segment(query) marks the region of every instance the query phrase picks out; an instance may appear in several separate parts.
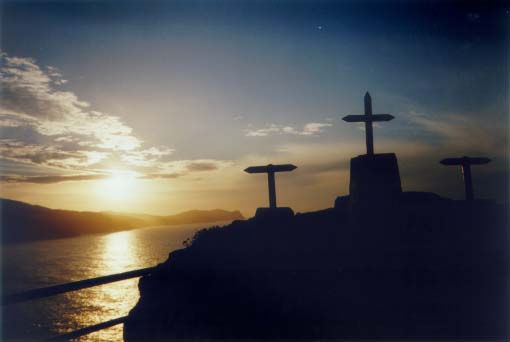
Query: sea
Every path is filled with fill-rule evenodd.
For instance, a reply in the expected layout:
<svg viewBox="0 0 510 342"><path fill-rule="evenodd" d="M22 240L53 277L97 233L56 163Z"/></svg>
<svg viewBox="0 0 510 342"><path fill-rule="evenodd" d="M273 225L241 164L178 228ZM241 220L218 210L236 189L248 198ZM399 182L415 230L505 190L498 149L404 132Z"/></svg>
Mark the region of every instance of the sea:
<svg viewBox="0 0 510 342"><path fill-rule="evenodd" d="M2 246L2 293L9 294L32 289L154 266L165 261L170 252L184 247L183 242L201 228L226 225L230 222L208 223L151 227L98 235L87 235L71 238L39 241ZM138 284L139 278L125 280L36 300L2 307L1 315L3 340L30 341L48 338L127 315L137 302L139 298ZM123 341L123 324L79 337L76 341Z"/></svg>

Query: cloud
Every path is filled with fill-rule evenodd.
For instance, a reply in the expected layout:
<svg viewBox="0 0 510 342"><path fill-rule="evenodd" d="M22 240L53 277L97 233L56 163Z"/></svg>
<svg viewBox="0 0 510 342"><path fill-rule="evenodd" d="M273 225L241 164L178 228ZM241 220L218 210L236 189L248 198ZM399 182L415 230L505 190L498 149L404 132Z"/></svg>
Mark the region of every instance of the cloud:
<svg viewBox="0 0 510 342"><path fill-rule="evenodd" d="M121 159L129 164L146 167L156 166L160 159L165 156L171 155L175 150L167 148L161 148L151 147L151 148L139 151L130 151L122 154Z"/></svg>
<svg viewBox="0 0 510 342"><path fill-rule="evenodd" d="M231 161L207 159L198 159L196 160L182 160L165 162L159 164L160 172L148 173L140 178L151 179L156 178L171 179L185 176L199 172L208 172L220 170L232 165Z"/></svg>
<svg viewBox="0 0 510 342"><path fill-rule="evenodd" d="M11 139L0 139L0 156L5 159L17 162L67 169L92 165L106 158L109 154L108 152L88 151L84 150L68 151L64 151L54 146L49 146L26 143L22 141Z"/></svg>
<svg viewBox="0 0 510 342"><path fill-rule="evenodd" d="M182 176L182 174L178 173L148 173L150 174L146 174L138 178L145 179L159 179L157 178L164 179L174 179Z"/></svg>
<svg viewBox="0 0 510 342"><path fill-rule="evenodd" d="M272 123L269 127L255 130L251 129L244 130L246 131L246 136L253 137L257 137L266 136L270 134L271 133L276 133L281 132L282 129L281 126L276 125Z"/></svg>
<svg viewBox="0 0 510 342"><path fill-rule="evenodd" d="M161 164L161 168L163 169L163 173L178 173L182 175L194 172L210 171L219 170L226 167L231 165L233 163L229 161L220 160L208 159L199 159L195 160L187 160L171 161Z"/></svg>
<svg viewBox="0 0 510 342"><path fill-rule="evenodd" d="M280 125L272 124L267 127L259 129L245 129L246 136L253 137L258 137L267 136L271 134L285 134L296 135L309 136L318 135L323 132L324 128L332 126L332 123L322 123L312 122L304 125L302 129L297 129L293 127Z"/></svg>
<svg viewBox="0 0 510 342"><path fill-rule="evenodd" d="M437 145L441 145L449 150L453 152L472 151L483 151L487 153L497 153L504 152L506 148L504 125L495 125L484 120L482 116L477 119L467 115L444 114L438 119L414 110L410 110L406 117L419 129L430 134L435 135L435 139L429 139Z"/></svg>
<svg viewBox="0 0 510 342"><path fill-rule="evenodd" d="M71 181L77 181L96 180L108 178L110 177L110 175L102 174L85 174L81 175L62 175L40 176L30 176L8 175L0 175L0 182L17 183L25 183L46 184L50 184Z"/></svg>
<svg viewBox="0 0 510 342"><path fill-rule="evenodd" d="M210 171L219 169L221 167L219 163L215 161L211 162L205 161L198 161L196 162L190 162L187 166L188 171Z"/></svg>
<svg viewBox="0 0 510 342"><path fill-rule="evenodd" d="M148 180L159 179L175 179L183 177L195 175L198 173L210 172L222 170L232 165L231 161L208 159L197 159L195 160L182 160L162 162L157 163L157 167L154 168L155 172L147 172L139 173L136 178Z"/></svg>
<svg viewBox="0 0 510 342"><path fill-rule="evenodd" d="M40 68L32 58L10 57L3 52L0 56L1 60L0 77L1 96L0 103L0 125L6 127L30 127L40 134L47 136L70 135L78 136L83 140L88 141L90 146L113 150L132 150L139 147L143 141L132 135L132 128L123 123L119 117L91 110L88 102L80 100L74 93L55 89L66 82L55 67Z"/></svg>
<svg viewBox="0 0 510 342"><path fill-rule="evenodd" d="M67 136L64 136L54 139L54 141L59 142L71 142L75 140L71 137Z"/></svg>
<svg viewBox="0 0 510 342"><path fill-rule="evenodd" d="M129 167L161 169L161 161L175 150L162 146L142 147L143 141L133 134L133 129L122 121L120 117L92 110L89 103L80 99L72 92L61 90L62 86L67 82L57 67L40 67L33 58L12 57L0 52L0 128L3 134L12 139L0 139L0 158L20 163L35 165L42 167L57 168L78 173L85 172L93 165L102 163L115 165L121 168L120 162Z"/></svg>
<svg viewBox="0 0 510 342"><path fill-rule="evenodd" d="M332 126L332 124L330 123L317 123L313 122L311 123L307 123L304 127L302 131L297 133L297 134L304 135L315 135L321 133L323 130L323 128Z"/></svg>

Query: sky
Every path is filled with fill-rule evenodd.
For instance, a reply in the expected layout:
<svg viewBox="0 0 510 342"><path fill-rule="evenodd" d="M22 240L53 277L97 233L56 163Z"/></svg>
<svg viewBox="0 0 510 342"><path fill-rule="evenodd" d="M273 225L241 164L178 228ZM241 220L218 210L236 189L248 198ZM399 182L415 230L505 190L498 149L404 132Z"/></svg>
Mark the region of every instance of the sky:
<svg viewBox="0 0 510 342"><path fill-rule="evenodd" d="M363 114L363 96L367 90L372 96L374 113L391 113L395 120L374 125L375 153L396 152L404 191L428 191L459 200L464 196L463 180L459 168L439 165L439 159L466 155L491 157L491 164L473 167L475 196L503 200L508 194L508 41L510 9L504 2L296 1L277 0L255 1L5 1L1 2L0 196L55 208L100 211L122 211L169 214L191 209L215 209L241 210L248 217L259 207L267 205L267 177L242 172L247 166L284 163L296 164L297 170L276 176L278 204L300 212L332 207L336 196L348 194L350 158L365 153L364 124L346 123L340 119L347 114Z"/></svg>

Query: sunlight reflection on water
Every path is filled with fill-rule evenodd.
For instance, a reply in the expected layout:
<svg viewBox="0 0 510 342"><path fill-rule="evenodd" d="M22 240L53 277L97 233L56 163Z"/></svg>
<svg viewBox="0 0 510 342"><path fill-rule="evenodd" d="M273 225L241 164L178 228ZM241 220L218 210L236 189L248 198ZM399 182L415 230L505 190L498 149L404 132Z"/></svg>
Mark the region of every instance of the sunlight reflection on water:
<svg viewBox="0 0 510 342"><path fill-rule="evenodd" d="M64 326L58 329L58 333L65 333L86 326L96 324L126 315L136 303L139 297L137 289L138 279L131 279L76 292L66 296L74 296L74 300L82 308L81 312L67 312L62 319L66 322L73 322L75 327ZM97 267L92 274L87 275L87 278L99 276L96 272L112 274L137 268L137 262L140 258L136 251L135 233L125 231L102 236L98 243L98 252L102 252ZM122 333L122 324L79 338L80 341L113 341L121 339Z"/></svg>
<svg viewBox="0 0 510 342"><path fill-rule="evenodd" d="M182 242L204 224L147 228L101 235L95 235L6 246L2 249L3 289L6 294L34 288L117 273L155 265L166 260L169 252L182 247ZM3 331L5 339L28 339L48 337L58 334L65 333L127 315L139 299L138 284L138 277L35 301L8 306L3 309ZM122 341L122 324L78 338L79 341Z"/></svg>

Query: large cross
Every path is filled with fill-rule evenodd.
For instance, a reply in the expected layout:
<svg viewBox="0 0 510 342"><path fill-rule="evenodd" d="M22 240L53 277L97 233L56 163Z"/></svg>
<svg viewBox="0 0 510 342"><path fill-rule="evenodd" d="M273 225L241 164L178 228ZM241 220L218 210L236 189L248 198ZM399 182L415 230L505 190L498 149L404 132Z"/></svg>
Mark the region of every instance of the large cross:
<svg viewBox="0 0 510 342"><path fill-rule="evenodd" d="M471 165L475 165L486 164L492 161L488 158L483 157L473 158L465 156L459 158L447 158L440 161L441 164L449 166L454 165L460 165L464 177L465 189L465 194L466 200L470 201L474 199L473 191L471 171Z"/></svg>
<svg viewBox="0 0 510 342"><path fill-rule="evenodd" d="M270 164L266 166L254 166L246 168L244 171L248 173L268 173L269 204L270 208L276 208L276 199L275 180L274 173L277 172L292 171L298 167L291 164L275 165Z"/></svg>
<svg viewBox="0 0 510 342"><path fill-rule="evenodd" d="M365 114L363 115L348 115L342 118L345 122L365 122L365 127L366 141L367 155L374 155L373 136L373 130L372 123L378 121L389 121L395 118L389 114L372 114L372 103L370 95L367 91L364 98Z"/></svg>

